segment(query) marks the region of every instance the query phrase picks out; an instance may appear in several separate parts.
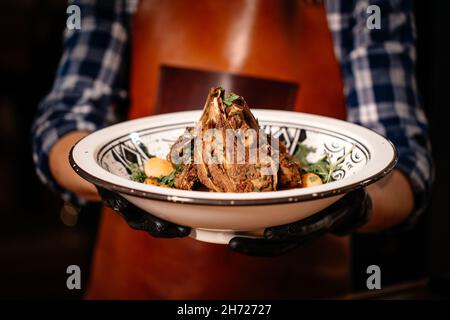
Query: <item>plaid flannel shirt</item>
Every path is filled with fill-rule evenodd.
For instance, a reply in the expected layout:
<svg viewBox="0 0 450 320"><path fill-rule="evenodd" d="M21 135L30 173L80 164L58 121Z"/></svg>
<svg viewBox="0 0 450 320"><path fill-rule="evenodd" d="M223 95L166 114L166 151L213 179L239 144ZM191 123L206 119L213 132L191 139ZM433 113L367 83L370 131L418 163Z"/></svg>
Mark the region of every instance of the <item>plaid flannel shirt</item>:
<svg viewBox="0 0 450 320"><path fill-rule="evenodd" d="M371 1L327 0L325 3L328 23L333 39L335 53L340 63L347 103L348 120L372 129L389 138L397 147L399 158L397 169L403 172L412 185L415 198L415 209L406 224L411 225L424 210L427 204L433 179L432 164L426 117L420 103L415 80L415 35L412 6L412 0L385 0ZM82 15L81 30L66 31L64 38L64 51L52 89L40 104L32 129L33 155L38 175L42 181L61 194L64 200L80 205L85 203L57 184L50 173L48 159L50 149L59 138L72 131L81 130L93 131L112 123L115 117L112 108L115 99L123 94L120 85L120 69L129 43L130 23L138 0L84 1L70 1L80 6ZM377 4L381 10L381 29L367 29L368 5Z"/></svg>

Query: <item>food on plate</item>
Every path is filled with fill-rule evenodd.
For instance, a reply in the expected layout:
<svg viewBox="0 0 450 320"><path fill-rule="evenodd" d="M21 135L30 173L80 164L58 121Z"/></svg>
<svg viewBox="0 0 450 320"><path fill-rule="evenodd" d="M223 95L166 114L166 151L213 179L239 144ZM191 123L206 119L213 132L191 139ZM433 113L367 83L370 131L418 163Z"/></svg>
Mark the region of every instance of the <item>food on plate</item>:
<svg viewBox="0 0 450 320"><path fill-rule="evenodd" d="M313 173L307 173L302 176L302 187L310 187L320 185L324 184L323 183L319 176Z"/></svg>
<svg viewBox="0 0 450 320"><path fill-rule="evenodd" d="M173 144L166 160L151 156L142 166L133 163L129 168L131 172L130 179L152 185L187 190L200 190L214 192L262 192L316 186L333 180L332 172L340 167L341 160L332 164L327 154L315 163L311 163L307 160L308 154L317 150L299 143L294 155L289 154L286 147L282 142L261 130L258 121L252 113L244 98L234 93L226 94L224 89L217 87L210 90L201 116L196 127L189 127Z"/></svg>
<svg viewBox="0 0 450 320"><path fill-rule="evenodd" d="M156 157L151 157L144 165L144 171L147 177L150 177L157 178L161 176L167 176L171 174L175 169L171 162L167 160L158 158Z"/></svg>
<svg viewBox="0 0 450 320"><path fill-rule="evenodd" d="M260 129L257 121L254 117L244 99L238 95L232 94L225 96L225 91L221 88L212 88L209 94L201 117L196 130L196 135L201 135L202 137L194 151L196 158L196 168L199 181L210 190L218 192L241 192L264 191L274 191L277 187L277 175L264 174L263 170L273 165L269 156L271 149L270 143L266 141L258 148L267 150L268 155L264 157L255 157L255 161L249 161L251 148L256 147L258 134ZM231 141L232 146L228 146L226 138L228 132L242 134ZM225 153L226 147L231 147L229 152L234 154L234 159L225 160ZM241 159L238 159L238 147L240 141L242 146ZM253 135L246 133L256 133Z"/></svg>

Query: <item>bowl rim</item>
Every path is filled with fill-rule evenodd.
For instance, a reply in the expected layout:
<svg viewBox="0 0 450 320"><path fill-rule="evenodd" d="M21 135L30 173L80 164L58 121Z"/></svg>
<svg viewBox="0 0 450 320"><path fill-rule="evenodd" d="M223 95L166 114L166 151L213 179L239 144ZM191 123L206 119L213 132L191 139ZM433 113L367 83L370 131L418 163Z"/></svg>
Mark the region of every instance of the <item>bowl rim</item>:
<svg viewBox="0 0 450 320"><path fill-rule="evenodd" d="M256 193L259 197L251 199L242 198L243 193L212 193L227 195L227 197L219 198L198 197L199 195L212 194L204 191L193 191L174 189L162 188L132 181L115 175L102 168L96 161L96 165L102 170L106 171L110 175L117 177L137 187L136 188L121 185L98 177L84 169L75 161L74 154L79 146L90 137L106 129L122 125L126 123L139 122L147 121L151 118L164 118L172 116L180 116L187 113L197 113L202 110L198 110L177 112L145 117L137 119L125 121L93 132L81 139L75 144L71 148L68 159L71 166L78 175L97 186L107 189L111 191L137 197L160 201L167 201L195 205L232 206L252 206L275 205L321 199L347 193L356 189L365 187L381 179L394 169L398 161L398 153L393 143L388 139L374 130L345 121L333 118L305 113L279 110L273 109L251 109L256 113L274 112L295 114L297 116L305 116L329 121L337 123L341 122L347 126L356 127L365 130L379 139L383 139L392 150L392 157L388 163L378 172L366 177L360 181L323 191L316 191L317 187L311 187L307 189L312 192L296 195L291 192L297 190L303 190L306 188L300 188L276 191ZM277 193L281 196L275 197L265 198L264 195ZM170 195L170 190L174 190L180 195ZM117 135L109 140L111 141L121 135ZM108 142L96 149L104 147ZM289 194L285 195L287 191L291 191ZM321 186L329 185L325 184Z"/></svg>

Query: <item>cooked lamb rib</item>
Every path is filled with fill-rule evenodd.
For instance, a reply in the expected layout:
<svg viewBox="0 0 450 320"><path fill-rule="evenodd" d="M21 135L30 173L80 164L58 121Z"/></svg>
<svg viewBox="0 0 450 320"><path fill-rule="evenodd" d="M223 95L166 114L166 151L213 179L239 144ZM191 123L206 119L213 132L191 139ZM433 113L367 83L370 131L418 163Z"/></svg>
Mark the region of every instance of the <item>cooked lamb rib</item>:
<svg viewBox="0 0 450 320"><path fill-rule="evenodd" d="M172 146L169 153L167 157L178 169L175 176L174 183L174 187L178 189L187 190L192 190L195 184L199 181L198 178L196 167L193 163L194 130L195 128L189 127L176 141Z"/></svg>
<svg viewBox="0 0 450 320"><path fill-rule="evenodd" d="M279 158L280 160L279 165L280 169L278 173L278 185L279 189L300 188L302 184L301 172L301 168L300 163L297 159L288 153L285 145L280 142L279 147L280 154Z"/></svg>
<svg viewBox="0 0 450 320"><path fill-rule="evenodd" d="M277 168L272 156L277 156L277 148L271 145L270 140L266 141L261 140L259 125L243 98L233 94L226 97L223 89L219 87L210 89L199 123L196 128L189 128L177 141L172 147L168 157L171 162L181 166L182 171L177 173L174 184L176 188L191 190L197 181L204 185L209 191L227 192L276 191L278 183L281 188L290 187L297 187L301 185L300 165L286 152L286 148L280 143L279 158L280 170L276 173ZM180 163L177 159L193 155L191 161ZM238 131L231 140L227 139L227 134ZM227 145L228 141L232 141L232 145ZM262 149L266 150L265 154L261 152ZM255 154L253 150L259 150Z"/></svg>
<svg viewBox="0 0 450 320"><path fill-rule="evenodd" d="M233 100L225 99L223 88L212 88L206 101L202 116L199 122L197 130L202 139L197 139L195 151L198 158L197 171L200 182L210 189L219 192L244 192L276 190L277 180L277 175L263 175L262 170L272 163L263 163L262 159L255 157L254 161L250 161L250 147L258 142L259 126L243 98L236 96ZM240 130L241 135L233 136L233 145L227 145L228 141L227 136L231 131L235 133ZM214 129L214 135L206 135L207 129ZM270 145L265 146L270 153ZM229 153L227 158L227 150Z"/></svg>

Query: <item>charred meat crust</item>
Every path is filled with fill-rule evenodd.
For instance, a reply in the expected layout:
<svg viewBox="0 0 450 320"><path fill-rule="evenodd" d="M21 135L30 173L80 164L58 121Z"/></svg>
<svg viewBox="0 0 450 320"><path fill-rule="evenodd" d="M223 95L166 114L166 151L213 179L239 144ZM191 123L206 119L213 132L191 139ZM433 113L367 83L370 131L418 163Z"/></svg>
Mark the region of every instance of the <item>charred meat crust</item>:
<svg viewBox="0 0 450 320"><path fill-rule="evenodd" d="M225 91L219 87L211 89L206 100L200 120L196 128L188 128L184 134L180 136L172 147L168 158L172 163L176 164L174 156L183 158L188 150L191 162L186 164L186 161L177 165L182 169L176 174L174 187L185 190L192 190L196 184L200 184L210 191L221 192L235 192L274 191L278 188L292 188L301 186L301 173L300 164L286 152L286 148L280 143L279 153L280 159L278 174L262 174L275 164L269 154L272 152L270 143L266 142L261 147L266 148L268 157L261 159L259 153L254 164L249 162L250 147L254 146L259 143L259 124L243 98L233 94L232 99L225 97ZM234 138L232 148L234 156L231 160L225 158L227 148L226 144L227 140L226 133L227 129L239 130L244 134ZM244 144L245 156L244 161L238 162L236 157L238 142ZM215 134L211 137L205 134L208 129L214 129ZM251 135L251 131L256 132L256 137ZM195 156L195 164L191 156ZM185 147L189 142L190 148Z"/></svg>

